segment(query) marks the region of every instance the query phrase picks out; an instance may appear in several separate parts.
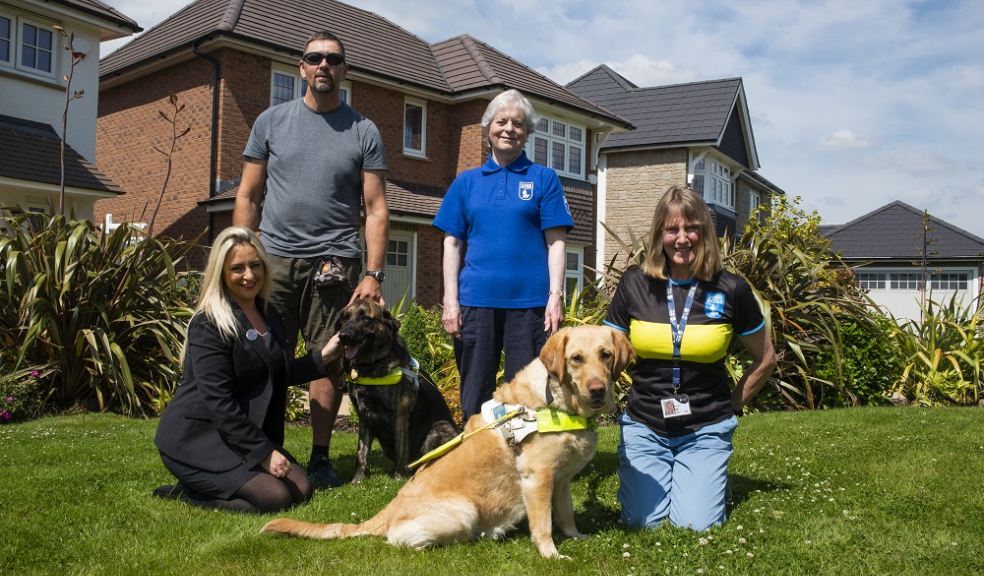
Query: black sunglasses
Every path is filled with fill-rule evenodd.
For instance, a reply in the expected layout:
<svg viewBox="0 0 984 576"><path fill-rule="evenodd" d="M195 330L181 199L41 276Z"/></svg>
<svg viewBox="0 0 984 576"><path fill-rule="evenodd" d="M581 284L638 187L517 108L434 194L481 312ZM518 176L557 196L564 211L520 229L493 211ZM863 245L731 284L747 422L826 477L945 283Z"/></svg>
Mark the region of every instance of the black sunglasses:
<svg viewBox="0 0 984 576"><path fill-rule="evenodd" d="M345 62L345 58L341 53L327 52L309 52L302 55L302 60L309 65L319 65L323 60L327 60L329 65L338 65Z"/></svg>

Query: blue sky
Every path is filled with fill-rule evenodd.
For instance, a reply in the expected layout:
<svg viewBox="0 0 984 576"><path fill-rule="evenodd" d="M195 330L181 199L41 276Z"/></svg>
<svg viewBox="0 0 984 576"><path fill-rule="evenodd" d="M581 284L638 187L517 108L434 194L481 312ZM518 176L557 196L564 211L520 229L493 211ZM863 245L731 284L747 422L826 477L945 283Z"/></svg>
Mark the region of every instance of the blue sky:
<svg viewBox="0 0 984 576"><path fill-rule="evenodd" d="M640 87L740 76L744 80L762 173L792 196L800 196L805 209L819 211L825 224L841 224L898 199L984 238L984 32L984 1L833 0L729 3L703 0L496 0L353 0L348 3L377 13L431 43L467 32L562 84L604 62ZM188 3L183 0L158 0L148 7L146 0L107 0L147 29ZM104 55L121 43L101 47Z"/></svg>

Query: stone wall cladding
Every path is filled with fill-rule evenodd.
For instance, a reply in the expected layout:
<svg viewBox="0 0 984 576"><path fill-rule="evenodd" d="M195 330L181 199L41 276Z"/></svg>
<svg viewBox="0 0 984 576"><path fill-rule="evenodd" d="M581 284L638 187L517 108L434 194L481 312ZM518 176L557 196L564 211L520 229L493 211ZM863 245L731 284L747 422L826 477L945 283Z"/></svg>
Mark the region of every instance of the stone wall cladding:
<svg viewBox="0 0 984 576"><path fill-rule="evenodd" d="M686 149L671 149L631 152L607 153L606 194L606 212L600 219L626 243L633 237L645 240L648 236L656 203L670 186L686 184L688 154ZM617 241L606 232L604 263L610 262L617 252L624 257Z"/></svg>

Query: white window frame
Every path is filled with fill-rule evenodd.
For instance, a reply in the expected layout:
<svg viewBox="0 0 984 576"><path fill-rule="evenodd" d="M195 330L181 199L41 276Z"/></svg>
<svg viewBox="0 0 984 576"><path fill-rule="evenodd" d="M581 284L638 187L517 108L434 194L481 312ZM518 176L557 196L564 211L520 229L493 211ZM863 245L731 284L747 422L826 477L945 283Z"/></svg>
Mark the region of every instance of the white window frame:
<svg viewBox="0 0 984 576"><path fill-rule="evenodd" d="M275 75L279 75L293 79L293 99L303 96L303 93L306 88L306 83L301 77L297 66L292 66L274 61L271 65L271 69L269 89L270 99L270 106L274 105ZM347 80L342 82L340 89L341 100L347 105L351 105L351 84Z"/></svg>
<svg viewBox="0 0 984 576"><path fill-rule="evenodd" d="M49 80L58 81L59 73L61 66L61 54L62 42L61 37L51 24L45 24L39 21L24 16L19 13L0 9L0 16L10 21L9 40L8 60L0 60L0 67L9 68L19 73ZM34 27L39 30L51 34L50 56L51 60L51 70L47 71L22 64L24 29L25 25Z"/></svg>
<svg viewBox="0 0 984 576"><path fill-rule="evenodd" d="M527 156L532 160L554 169L559 175L582 180L586 180L585 160L588 132L585 126L561 117L541 113L536 129L528 138L526 148ZM579 171L570 170L572 148L576 148L575 156L579 165ZM546 158L537 156L536 147L538 143L543 143L546 147ZM559 164L554 161L554 150L560 150L564 160ZM579 131L580 139L571 138L572 129Z"/></svg>
<svg viewBox="0 0 984 576"><path fill-rule="evenodd" d="M427 145L427 101L416 98L409 97L405 97L404 104L403 127L403 154L418 157L426 157ZM407 116L408 108L412 106L419 108L421 112L420 141L420 149L414 148L408 144L408 129Z"/></svg>
<svg viewBox="0 0 984 576"><path fill-rule="evenodd" d="M749 190L749 215L754 214L757 208L761 205L762 201L762 195L759 191L755 190Z"/></svg>
<svg viewBox="0 0 984 576"><path fill-rule="evenodd" d="M58 67L58 61L60 44L59 35L52 27L30 19L22 17L18 17L16 31L14 35L16 39L16 52L15 67L18 69L28 73L49 78L55 78ZM50 49L51 57L51 70L47 71L29 66L25 66L22 62L22 56L24 48L24 26L31 26L41 31L42 30L51 34L51 45Z"/></svg>
<svg viewBox="0 0 984 576"><path fill-rule="evenodd" d="M888 279L887 288L891 290L919 290L925 288L922 281L922 271L893 271L888 274Z"/></svg>
<svg viewBox="0 0 984 576"><path fill-rule="evenodd" d="M572 291L568 289L568 280L576 280L576 291L580 292L584 290L584 247L576 244L572 245L568 243L565 247L564 280L564 290L568 299L571 297ZM572 270L568 268L568 256L573 256L577 259L576 269Z"/></svg>
<svg viewBox="0 0 984 576"><path fill-rule="evenodd" d="M888 273L880 271L876 272L859 271L856 272L856 278L860 287L866 291L874 289L884 290L888 285Z"/></svg>
<svg viewBox="0 0 984 576"><path fill-rule="evenodd" d="M399 266L410 267L412 263L412 239L396 238L389 238L385 259L385 266ZM407 250L406 253L393 251L393 243L398 245L405 242ZM400 256L406 256L406 263L401 265L398 261ZM393 255L397 261L391 262L389 257Z"/></svg>
<svg viewBox="0 0 984 576"><path fill-rule="evenodd" d="M700 193L707 203L721 206L735 212L735 187L734 180L735 172L730 165L718 156L710 153L704 153L692 160L692 169L693 179L690 185L696 192Z"/></svg>
<svg viewBox="0 0 984 576"><path fill-rule="evenodd" d="M931 290L967 290L970 283L970 273L966 271L946 270L931 274L930 281Z"/></svg>
<svg viewBox="0 0 984 576"><path fill-rule="evenodd" d="M8 55L8 59L4 60L0 60L0 65L13 67L16 61L17 49L18 44L17 40L18 36L17 32L18 24L17 18L11 13L0 11L0 17L1 17L10 21L9 28L9 37L5 39L9 42Z"/></svg>

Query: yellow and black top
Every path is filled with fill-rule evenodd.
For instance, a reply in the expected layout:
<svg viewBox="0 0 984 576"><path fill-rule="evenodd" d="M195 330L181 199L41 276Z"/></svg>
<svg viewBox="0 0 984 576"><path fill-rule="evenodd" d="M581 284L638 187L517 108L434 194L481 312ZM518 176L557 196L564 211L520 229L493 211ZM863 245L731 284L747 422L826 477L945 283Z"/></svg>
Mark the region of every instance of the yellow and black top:
<svg viewBox="0 0 984 576"><path fill-rule="evenodd" d="M748 335L764 328L764 318L760 306L751 289L742 278L725 271L709 282L699 280L680 346L680 392L689 398L692 414L668 419L663 417L660 401L673 395L672 376L674 363L672 331L667 303L667 281L646 275L637 267L630 267L624 274L614 295L605 320L606 325L627 333L636 353L636 363L628 370L633 382L626 408L632 419L646 424L657 433L666 436L681 436L731 416L731 383L724 364L727 351L733 335ZM687 295L694 281L671 280L677 320L682 318Z"/></svg>

